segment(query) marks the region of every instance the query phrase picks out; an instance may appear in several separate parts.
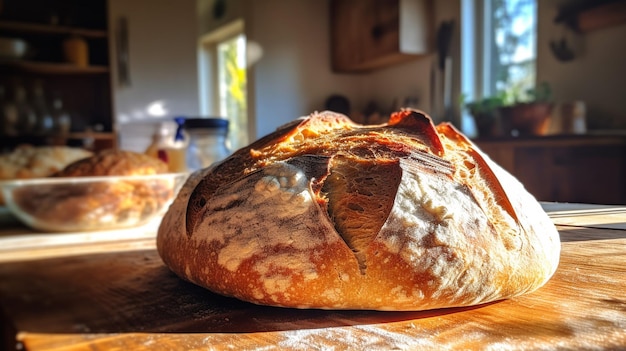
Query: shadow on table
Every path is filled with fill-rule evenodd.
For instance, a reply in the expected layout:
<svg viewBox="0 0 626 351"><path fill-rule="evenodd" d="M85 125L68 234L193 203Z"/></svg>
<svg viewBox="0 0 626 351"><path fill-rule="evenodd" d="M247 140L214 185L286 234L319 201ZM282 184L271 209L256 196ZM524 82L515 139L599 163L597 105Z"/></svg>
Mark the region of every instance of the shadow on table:
<svg viewBox="0 0 626 351"><path fill-rule="evenodd" d="M155 250L146 250L88 255L19 262L0 265L0 293L3 297L1 307L18 329L34 333L124 333L128 332L225 333L240 333L295 330L393 322L445 315L483 307L441 309L417 312L404 312L305 310L260 306L221 296L178 278L163 263Z"/></svg>

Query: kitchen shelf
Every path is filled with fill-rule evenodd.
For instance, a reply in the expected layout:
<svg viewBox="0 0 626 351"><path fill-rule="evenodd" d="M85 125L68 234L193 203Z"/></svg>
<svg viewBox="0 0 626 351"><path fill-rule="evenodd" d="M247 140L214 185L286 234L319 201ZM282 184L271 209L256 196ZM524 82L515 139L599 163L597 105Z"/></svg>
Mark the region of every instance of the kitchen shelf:
<svg viewBox="0 0 626 351"><path fill-rule="evenodd" d="M40 134L34 133L30 134L10 135L1 135L2 138L15 139L33 139L42 138L63 139L74 140L79 139L92 138L96 140L108 140L116 138L116 134L112 132L71 132L66 134Z"/></svg>
<svg viewBox="0 0 626 351"><path fill-rule="evenodd" d="M626 1L617 1L598 6L582 12L578 15L577 24L579 30L584 33L604 28L626 23Z"/></svg>
<svg viewBox="0 0 626 351"><path fill-rule="evenodd" d="M4 67L16 69L24 72L44 74L104 74L109 73L109 67L106 66L94 65L83 67L65 63L42 62L34 61L25 61L16 60L12 61L0 62L0 67Z"/></svg>
<svg viewBox="0 0 626 351"><path fill-rule="evenodd" d="M83 141L90 139L92 140L92 144L90 147L98 150L118 147L117 146L117 135L113 132L75 132L65 135L48 136L49 143L53 145L77 145L86 146Z"/></svg>
<svg viewBox="0 0 626 351"><path fill-rule="evenodd" d="M13 33L28 34L35 34L40 35L44 34L55 35L75 35L87 38L108 38L108 33L104 30L100 30L62 26L40 24L34 23L11 21L0 21L0 30L2 30Z"/></svg>
<svg viewBox="0 0 626 351"><path fill-rule="evenodd" d="M575 31L582 34L609 27L626 24L626 0L608 0L598 1L586 0L588 1L566 3L559 11L555 19L555 23L562 23L568 26Z"/></svg>
<svg viewBox="0 0 626 351"><path fill-rule="evenodd" d="M88 139L92 140L94 149L98 150L117 147L117 134L114 132L73 132L66 134L31 134L9 135L0 135L0 151L7 151L13 149L14 146L22 144L39 145L60 145L85 146L84 141Z"/></svg>
<svg viewBox="0 0 626 351"><path fill-rule="evenodd" d="M108 140L116 138L116 134L111 132L72 132L74 133L70 133L65 136L59 135L61 136L55 136L59 138L74 139L84 139L89 137L98 140Z"/></svg>
<svg viewBox="0 0 626 351"><path fill-rule="evenodd" d="M96 150L113 147L117 144L117 129L112 111L110 47L108 22L108 0L91 0L87 2L83 0L26 0L4 1L0 0L2 11L0 11L0 32L3 37L11 37L25 41L28 48L24 56L19 59L0 59L0 85L4 88L7 99L15 99L18 89L25 90L26 101L31 104L35 86L40 86L49 109L55 99L61 99L64 110L72 117L71 129L78 131L88 130L90 127L102 132L75 132L68 134L41 134L22 131L18 135L12 136L4 135L0 130L0 151L10 150L17 145L25 143L36 145L65 145L82 146L86 142ZM83 40L87 47L87 65L78 65L71 63L65 50L66 40L75 36Z"/></svg>

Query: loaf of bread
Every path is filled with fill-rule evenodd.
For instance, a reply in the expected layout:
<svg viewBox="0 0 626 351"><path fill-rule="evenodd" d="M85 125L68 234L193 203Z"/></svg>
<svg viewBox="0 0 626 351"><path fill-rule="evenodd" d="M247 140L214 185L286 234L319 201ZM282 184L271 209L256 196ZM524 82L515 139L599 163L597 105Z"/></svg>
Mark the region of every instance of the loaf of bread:
<svg viewBox="0 0 626 351"><path fill-rule="evenodd" d="M536 290L547 282L557 268L560 251L559 235L553 224L534 197L512 176L492 161L450 124L444 123L434 126L429 117L418 111L406 109L393 114L388 123L381 125L359 125L342 115L324 111L296 120L235 153L224 161L194 174L190 177L162 220L157 237L158 252L167 266L180 277L215 292L257 304L298 308L395 310L420 310L474 305L512 297Z"/></svg>
<svg viewBox="0 0 626 351"><path fill-rule="evenodd" d="M12 197L20 209L35 219L30 225L48 230L66 231L126 227L136 223L141 223L163 209L174 195L173 180L166 178L144 178L140 177L167 173L168 167L163 161L141 153L114 149L104 150L70 164L48 178L73 178L67 182L56 182L20 188L13 191Z"/></svg>
<svg viewBox="0 0 626 351"><path fill-rule="evenodd" d="M6 180L27 179L47 177L64 168L69 164L82 159L92 156L92 152L81 148L64 146L35 146L27 144L23 144L18 146L10 152L0 155L0 181ZM4 204L3 194L0 191L0 205Z"/></svg>
<svg viewBox="0 0 626 351"><path fill-rule="evenodd" d="M168 172L167 164L158 159L142 153L116 149L107 149L99 152L91 157L74 162L68 165L52 176L61 177L103 176L123 176L159 174Z"/></svg>
<svg viewBox="0 0 626 351"><path fill-rule="evenodd" d="M0 155L0 180L28 179L35 178L46 177L64 168L69 164L93 155L90 151L81 148L62 146L34 146L26 144L17 147L9 153Z"/></svg>

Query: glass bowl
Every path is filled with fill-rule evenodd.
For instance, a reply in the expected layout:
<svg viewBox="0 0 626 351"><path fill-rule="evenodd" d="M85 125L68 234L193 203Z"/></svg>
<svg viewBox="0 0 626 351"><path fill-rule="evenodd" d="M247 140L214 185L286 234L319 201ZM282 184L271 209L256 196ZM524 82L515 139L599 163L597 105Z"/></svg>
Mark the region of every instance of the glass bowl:
<svg viewBox="0 0 626 351"><path fill-rule="evenodd" d="M37 230L58 232L65 231L87 231L126 228L145 224L155 217L163 214L176 196L187 178L189 173L169 173L150 175L79 177L44 178L4 181L0 182L6 205L15 217L28 226Z"/></svg>

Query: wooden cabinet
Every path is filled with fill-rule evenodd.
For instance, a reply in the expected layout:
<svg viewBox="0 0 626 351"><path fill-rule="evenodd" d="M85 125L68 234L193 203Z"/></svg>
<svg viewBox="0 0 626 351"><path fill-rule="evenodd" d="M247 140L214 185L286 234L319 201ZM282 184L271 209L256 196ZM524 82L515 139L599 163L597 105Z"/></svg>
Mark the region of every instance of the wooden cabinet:
<svg viewBox="0 0 626 351"><path fill-rule="evenodd" d="M331 0L330 4L331 26L331 45L332 67L335 72L365 72L416 59L430 52L433 38L432 5L429 0Z"/></svg>
<svg viewBox="0 0 626 351"><path fill-rule="evenodd" d="M572 2L564 3L555 19L555 23L563 23L579 33L585 33L617 25L620 25L626 22L626 0L613 0L611 1L602 1Z"/></svg>
<svg viewBox="0 0 626 351"><path fill-rule="evenodd" d="M112 114L110 69L109 60L109 42L106 0L95 0L87 2L78 0L47 1L43 0L4 0L0 9L0 37L21 40L27 44L28 49L22 58L0 59L0 85L4 94L4 104L12 109L18 89L26 93L26 105L33 109L35 103L33 90L36 85L41 91L48 114L54 114L55 105L70 116L71 123L68 132L52 127L50 122L27 123L18 120L18 128L10 126L16 120L8 120L4 110L0 120L0 146L4 151L22 143L48 145L52 144L88 146L98 149L113 147L117 144L116 128ZM71 38L78 47L78 51L73 50L75 54L87 56L85 60L72 61L66 47Z"/></svg>
<svg viewBox="0 0 626 351"><path fill-rule="evenodd" d="M538 200L545 201L609 204L626 204L626 136L557 136L551 137L523 139L511 141L503 140L477 141L478 146L495 161L519 179L524 185Z"/></svg>

